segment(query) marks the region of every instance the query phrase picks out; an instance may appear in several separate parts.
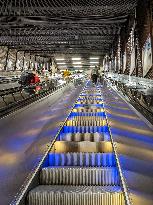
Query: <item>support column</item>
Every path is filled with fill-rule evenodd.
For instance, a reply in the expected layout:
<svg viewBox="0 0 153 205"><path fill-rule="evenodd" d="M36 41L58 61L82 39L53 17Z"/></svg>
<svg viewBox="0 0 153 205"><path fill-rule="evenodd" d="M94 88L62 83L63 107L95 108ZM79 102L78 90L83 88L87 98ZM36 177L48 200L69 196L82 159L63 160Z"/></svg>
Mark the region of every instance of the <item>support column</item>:
<svg viewBox="0 0 153 205"><path fill-rule="evenodd" d="M45 67L45 61L43 56L43 64L42 62L43 66L42 64L42 70L45 71L46 70Z"/></svg>
<svg viewBox="0 0 153 205"><path fill-rule="evenodd" d="M17 66L17 62L18 58L17 60L18 54L18 50L16 53L16 57L15 61L14 70L16 70Z"/></svg>
<svg viewBox="0 0 153 205"><path fill-rule="evenodd" d="M119 35L118 45L117 54L117 73L120 74L121 70L121 44L120 40L121 42L120 37Z"/></svg>
<svg viewBox="0 0 153 205"><path fill-rule="evenodd" d="M28 70L31 70L31 52L30 54L29 63Z"/></svg>
<svg viewBox="0 0 153 205"><path fill-rule="evenodd" d="M52 60L52 74L55 74L56 72L56 65L53 59Z"/></svg>
<svg viewBox="0 0 153 205"><path fill-rule="evenodd" d="M35 54L34 66L33 69L34 70L36 71L37 69L37 62L36 61L37 59Z"/></svg>
<svg viewBox="0 0 153 205"><path fill-rule="evenodd" d="M137 78L139 74L138 71L138 41L137 32L137 28L135 31L135 65L136 73L135 74Z"/></svg>
<svg viewBox="0 0 153 205"><path fill-rule="evenodd" d="M22 72L24 70L25 58L25 52L24 50L23 61L23 65Z"/></svg>
<svg viewBox="0 0 153 205"><path fill-rule="evenodd" d="M51 71L52 61L50 57L49 64L49 69L47 70Z"/></svg>
<svg viewBox="0 0 153 205"><path fill-rule="evenodd" d="M7 66L9 53L9 47L7 53L6 57L6 61L4 67L5 72L7 70Z"/></svg>

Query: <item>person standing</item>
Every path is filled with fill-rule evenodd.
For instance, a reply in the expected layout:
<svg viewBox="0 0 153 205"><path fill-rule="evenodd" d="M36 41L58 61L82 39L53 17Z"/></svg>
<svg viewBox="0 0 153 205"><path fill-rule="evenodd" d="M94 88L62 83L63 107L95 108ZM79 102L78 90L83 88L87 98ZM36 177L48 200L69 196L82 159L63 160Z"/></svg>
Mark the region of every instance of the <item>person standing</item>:
<svg viewBox="0 0 153 205"><path fill-rule="evenodd" d="M92 70L91 75L92 82L95 84L97 83L98 76L99 74L98 73L98 69L96 65L95 68Z"/></svg>
<svg viewBox="0 0 153 205"><path fill-rule="evenodd" d="M64 78L66 81L67 82L69 82L69 78L71 74L69 70L67 69L66 69L63 74Z"/></svg>

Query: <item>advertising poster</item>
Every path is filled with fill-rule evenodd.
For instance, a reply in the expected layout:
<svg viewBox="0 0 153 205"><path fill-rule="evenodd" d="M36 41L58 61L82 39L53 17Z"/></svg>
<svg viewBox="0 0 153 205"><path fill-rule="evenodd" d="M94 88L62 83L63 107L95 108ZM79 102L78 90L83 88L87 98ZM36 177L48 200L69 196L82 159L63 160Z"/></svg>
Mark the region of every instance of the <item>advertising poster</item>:
<svg viewBox="0 0 153 205"><path fill-rule="evenodd" d="M123 56L123 74L125 72L127 64L127 60L126 51L126 49Z"/></svg>
<svg viewBox="0 0 153 205"><path fill-rule="evenodd" d="M130 65L130 76L132 74L135 68L135 47L133 46L131 54Z"/></svg>
<svg viewBox="0 0 153 205"><path fill-rule="evenodd" d="M115 71L117 71L117 59L115 55L114 68L115 66Z"/></svg>
<svg viewBox="0 0 153 205"><path fill-rule="evenodd" d="M142 59L143 73L143 77L145 76L152 66L152 56L151 43L151 39L150 35L149 35L142 50Z"/></svg>

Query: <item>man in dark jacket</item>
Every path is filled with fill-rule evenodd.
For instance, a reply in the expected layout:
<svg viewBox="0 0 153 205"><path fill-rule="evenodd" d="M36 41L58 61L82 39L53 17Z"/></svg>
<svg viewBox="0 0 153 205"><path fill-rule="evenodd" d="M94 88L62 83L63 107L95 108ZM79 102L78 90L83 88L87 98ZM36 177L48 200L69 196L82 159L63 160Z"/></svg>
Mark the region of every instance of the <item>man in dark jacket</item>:
<svg viewBox="0 0 153 205"><path fill-rule="evenodd" d="M98 75L98 69L95 65L95 68L92 70L91 75L92 82L95 84L97 83Z"/></svg>

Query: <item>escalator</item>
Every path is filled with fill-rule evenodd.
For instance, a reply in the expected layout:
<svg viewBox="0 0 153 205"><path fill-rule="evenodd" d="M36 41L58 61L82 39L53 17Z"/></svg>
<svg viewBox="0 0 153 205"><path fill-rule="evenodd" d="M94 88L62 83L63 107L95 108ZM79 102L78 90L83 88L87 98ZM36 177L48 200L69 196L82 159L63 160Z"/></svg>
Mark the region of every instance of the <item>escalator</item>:
<svg viewBox="0 0 153 205"><path fill-rule="evenodd" d="M82 91L65 124L61 130L52 148L47 157L47 161L40 171L39 176L39 185L30 190L26 198L26 205L127 205L126 194L121 175L118 165L113 147L113 143L111 138L101 95L101 86L94 86L89 83L86 86Z"/></svg>

